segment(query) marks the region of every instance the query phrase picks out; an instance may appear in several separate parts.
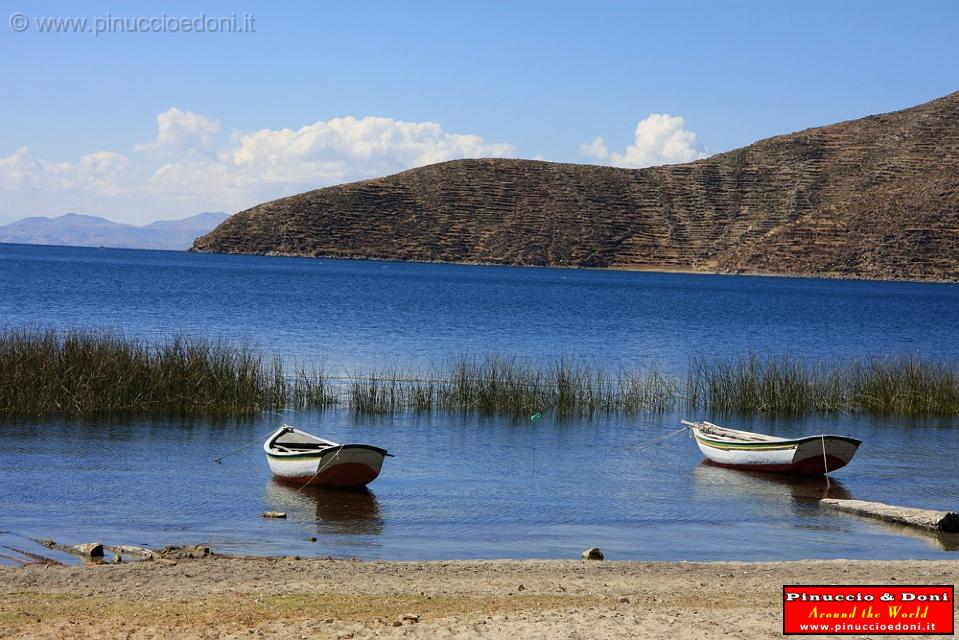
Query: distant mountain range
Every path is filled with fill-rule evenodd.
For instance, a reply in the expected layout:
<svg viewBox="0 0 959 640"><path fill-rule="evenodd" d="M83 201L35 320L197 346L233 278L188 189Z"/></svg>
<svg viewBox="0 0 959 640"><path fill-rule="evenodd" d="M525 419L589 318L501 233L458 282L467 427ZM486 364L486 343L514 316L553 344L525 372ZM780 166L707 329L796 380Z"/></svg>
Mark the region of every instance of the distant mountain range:
<svg viewBox="0 0 959 640"><path fill-rule="evenodd" d="M28 217L0 227L0 243L10 243L123 248L176 250L188 250L196 237L207 233L229 217L225 212L205 212L182 219L157 221L142 227L114 222L100 217L71 213L56 217Z"/></svg>

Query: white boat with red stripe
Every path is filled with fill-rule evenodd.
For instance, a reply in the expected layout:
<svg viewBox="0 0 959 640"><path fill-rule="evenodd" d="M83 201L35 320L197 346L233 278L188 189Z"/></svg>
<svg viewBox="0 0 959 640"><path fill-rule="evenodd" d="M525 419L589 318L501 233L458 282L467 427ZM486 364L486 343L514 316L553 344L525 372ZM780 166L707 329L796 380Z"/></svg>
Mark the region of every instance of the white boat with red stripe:
<svg viewBox="0 0 959 640"><path fill-rule="evenodd" d="M300 485L352 488L365 486L377 478L380 473L385 457L392 456L384 449L366 444L342 444L321 438L288 425L283 425L267 437L264 448L271 471L277 480Z"/></svg>
<svg viewBox="0 0 959 640"><path fill-rule="evenodd" d="M822 475L843 467L849 464L862 441L846 436L821 434L794 439L790 439L720 427L709 422L690 422L683 420L683 424L689 427L702 453L711 463L721 466L754 471L803 475Z"/></svg>

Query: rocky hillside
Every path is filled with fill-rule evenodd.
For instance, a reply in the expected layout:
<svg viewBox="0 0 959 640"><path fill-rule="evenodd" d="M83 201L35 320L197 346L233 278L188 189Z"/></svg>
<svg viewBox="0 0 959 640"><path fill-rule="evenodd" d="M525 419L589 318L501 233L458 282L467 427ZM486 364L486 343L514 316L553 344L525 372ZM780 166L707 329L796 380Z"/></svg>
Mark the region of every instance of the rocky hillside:
<svg viewBox="0 0 959 640"><path fill-rule="evenodd" d="M460 160L423 167L387 177L325 188L269 202L239 213L194 243L194 251L533 265L635 268L891 279L959 280L959 92L917 107L771 138L696 162L634 170L595 166L503 159Z"/></svg>

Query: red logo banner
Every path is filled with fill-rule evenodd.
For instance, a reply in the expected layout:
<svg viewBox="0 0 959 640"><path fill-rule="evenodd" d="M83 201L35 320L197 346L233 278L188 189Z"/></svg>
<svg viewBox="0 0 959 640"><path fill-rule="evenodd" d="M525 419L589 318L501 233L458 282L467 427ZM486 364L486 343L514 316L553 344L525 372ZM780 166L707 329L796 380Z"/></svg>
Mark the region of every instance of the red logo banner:
<svg viewBox="0 0 959 640"><path fill-rule="evenodd" d="M813 635L850 635L873 634L900 635L954 635L954 613L955 587L951 585L936 586L900 585L891 586L869 585L830 586L820 585L785 585L783 589L783 634L788 635L794 634Z"/></svg>

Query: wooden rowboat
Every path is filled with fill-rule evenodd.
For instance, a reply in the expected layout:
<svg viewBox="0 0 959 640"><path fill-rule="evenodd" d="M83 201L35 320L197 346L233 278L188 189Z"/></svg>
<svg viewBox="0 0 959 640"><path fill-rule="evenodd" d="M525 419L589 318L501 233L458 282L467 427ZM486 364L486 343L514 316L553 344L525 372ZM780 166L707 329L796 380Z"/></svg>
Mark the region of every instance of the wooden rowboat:
<svg viewBox="0 0 959 640"><path fill-rule="evenodd" d="M794 439L789 439L720 427L709 422L683 422L689 427L703 455L712 463L720 466L764 472L804 475L820 475L843 467L850 462L862 441L851 437L823 434Z"/></svg>
<svg viewBox="0 0 959 640"><path fill-rule="evenodd" d="M368 444L341 444L318 437L287 425L283 425L267 437L264 448L271 471L277 480L300 485L341 487L363 487L378 477L385 457L391 455L385 450Z"/></svg>

